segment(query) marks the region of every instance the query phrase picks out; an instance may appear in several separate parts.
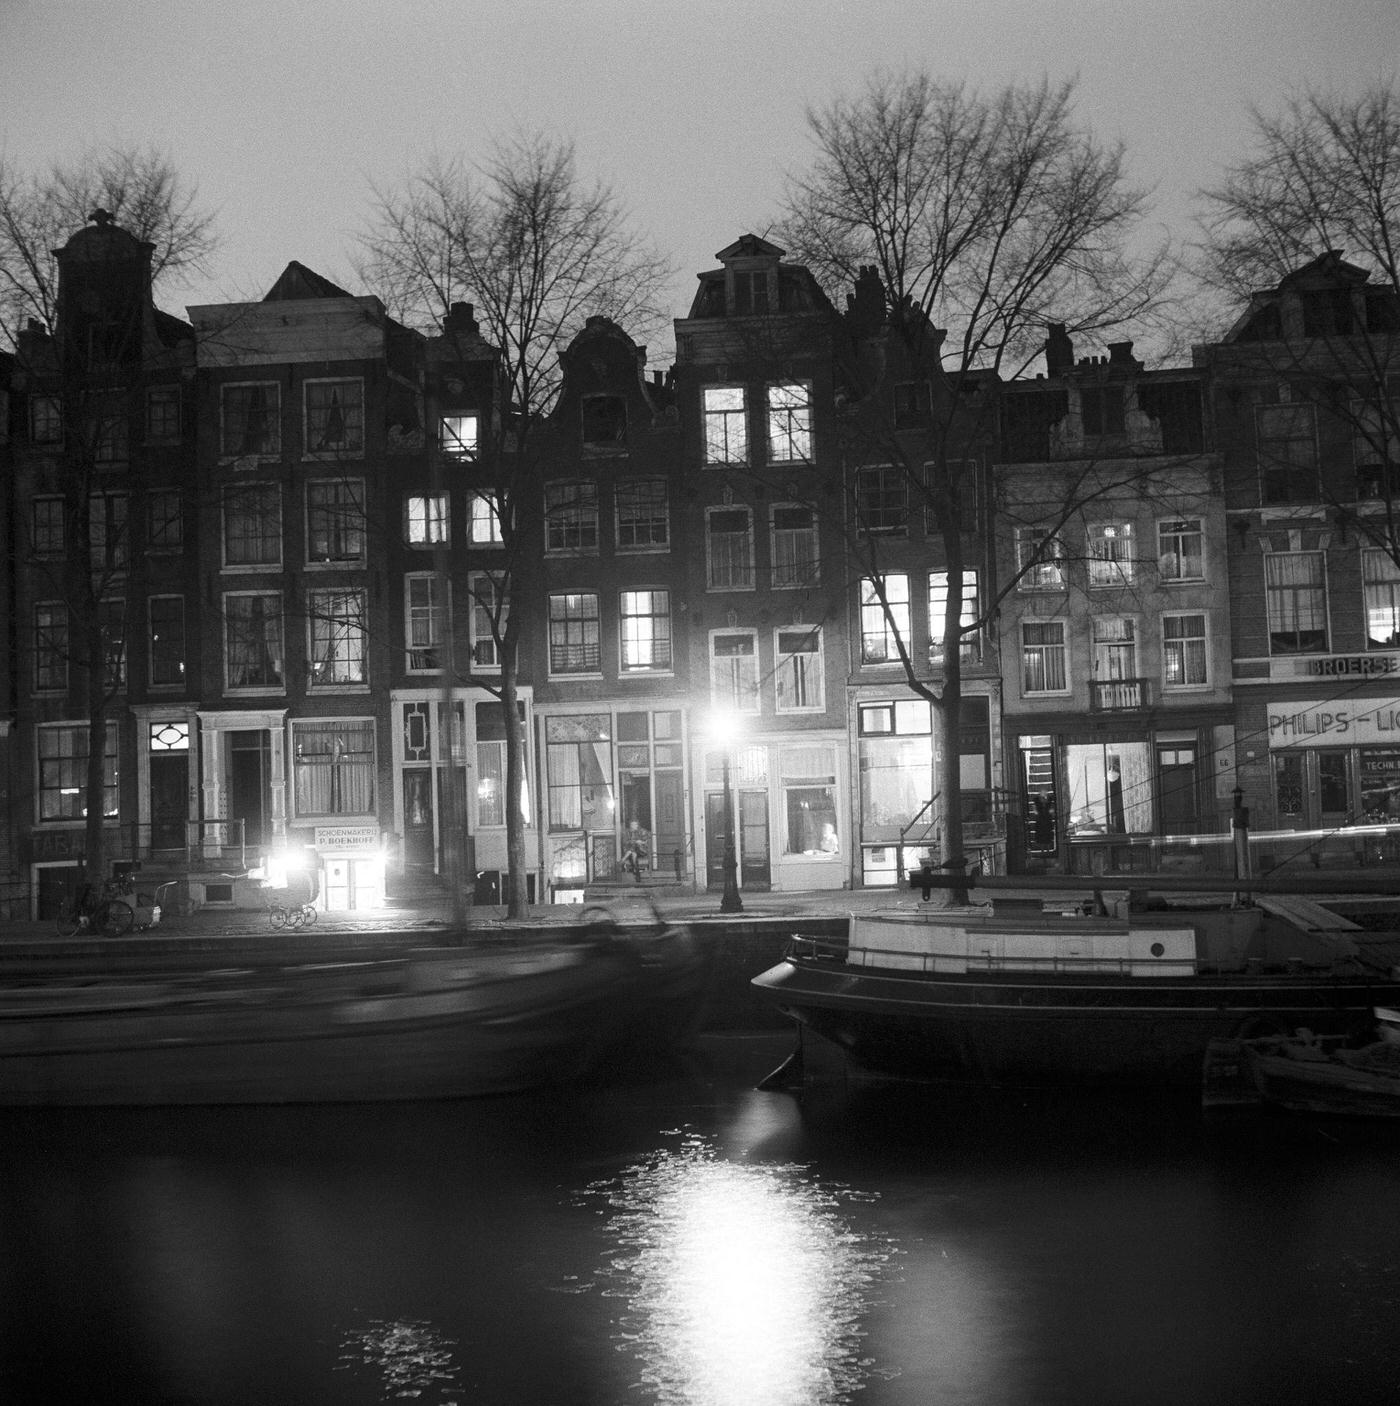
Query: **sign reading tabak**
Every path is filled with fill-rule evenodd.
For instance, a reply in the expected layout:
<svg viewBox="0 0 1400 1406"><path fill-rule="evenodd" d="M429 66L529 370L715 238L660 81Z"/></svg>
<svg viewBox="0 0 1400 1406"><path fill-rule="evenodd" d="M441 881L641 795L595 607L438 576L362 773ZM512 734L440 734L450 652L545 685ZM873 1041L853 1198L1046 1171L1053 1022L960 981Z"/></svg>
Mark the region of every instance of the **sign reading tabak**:
<svg viewBox="0 0 1400 1406"><path fill-rule="evenodd" d="M1378 699L1303 701L1267 705L1270 748L1365 745L1379 743L1400 745L1400 699Z"/></svg>

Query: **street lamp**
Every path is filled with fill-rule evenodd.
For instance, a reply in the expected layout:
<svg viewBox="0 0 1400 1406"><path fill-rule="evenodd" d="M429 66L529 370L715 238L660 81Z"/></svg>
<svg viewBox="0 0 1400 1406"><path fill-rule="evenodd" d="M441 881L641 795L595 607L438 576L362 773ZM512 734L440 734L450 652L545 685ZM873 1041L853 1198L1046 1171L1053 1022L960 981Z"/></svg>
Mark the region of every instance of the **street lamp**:
<svg viewBox="0 0 1400 1406"><path fill-rule="evenodd" d="M740 730L739 720L734 713L726 711L714 713L711 723L712 740L719 746L721 755L723 798L724 842L722 870L723 874L723 890L719 910L724 913L736 913L744 911L737 880L735 817L731 773L731 752L734 741Z"/></svg>

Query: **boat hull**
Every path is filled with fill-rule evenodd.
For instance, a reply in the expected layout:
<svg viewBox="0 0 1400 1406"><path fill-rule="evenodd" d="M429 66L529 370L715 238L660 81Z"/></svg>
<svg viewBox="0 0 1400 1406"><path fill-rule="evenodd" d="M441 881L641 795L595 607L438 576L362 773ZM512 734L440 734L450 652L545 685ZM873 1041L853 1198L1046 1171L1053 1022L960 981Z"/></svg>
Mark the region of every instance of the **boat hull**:
<svg viewBox="0 0 1400 1406"><path fill-rule="evenodd" d="M1345 1033L1371 1025L1373 1006L1397 1004L1400 982L1306 972L1266 975L1228 973L1149 978L1103 974L882 972L832 959L795 953L754 979L754 984L794 1020L840 1047L865 1070L898 1077L952 1078L1002 1084L1172 1085L1199 1088L1203 1055L1210 1040L1307 1027L1322 1033Z"/></svg>
<svg viewBox="0 0 1400 1406"><path fill-rule="evenodd" d="M615 1051L654 1047L684 1036L699 998L700 966L688 935L677 930L638 942L545 945L525 951L419 953L406 960L222 972L113 984L51 985L8 993L0 1005L0 1105L48 1106L347 1102L466 1097L513 1092L585 1076Z"/></svg>

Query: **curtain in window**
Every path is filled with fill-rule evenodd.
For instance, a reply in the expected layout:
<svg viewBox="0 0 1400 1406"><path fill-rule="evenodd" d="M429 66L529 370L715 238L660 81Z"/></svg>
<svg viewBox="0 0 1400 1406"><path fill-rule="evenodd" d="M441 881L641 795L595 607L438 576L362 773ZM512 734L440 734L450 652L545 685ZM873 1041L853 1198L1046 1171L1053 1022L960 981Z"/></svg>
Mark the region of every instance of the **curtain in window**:
<svg viewBox="0 0 1400 1406"><path fill-rule="evenodd" d="M1274 553L1265 557L1271 630L1294 632L1325 631L1326 627L1323 563L1321 553Z"/></svg>
<svg viewBox="0 0 1400 1406"><path fill-rule="evenodd" d="M295 729L295 760L296 806L299 815L353 815L371 813L374 808L374 777L375 763L373 722L363 722L330 727L297 725Z"/></svg>

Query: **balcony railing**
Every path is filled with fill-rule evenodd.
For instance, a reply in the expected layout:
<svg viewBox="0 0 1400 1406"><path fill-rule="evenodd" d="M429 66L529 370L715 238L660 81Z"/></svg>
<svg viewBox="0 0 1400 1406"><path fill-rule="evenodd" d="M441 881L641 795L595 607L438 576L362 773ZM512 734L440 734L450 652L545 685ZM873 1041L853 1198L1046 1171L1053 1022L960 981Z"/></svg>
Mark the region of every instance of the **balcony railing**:
<svg viewBox="0 0 1400 1406"><path fill-rule="evenodd" d="M1091 680L1090 685L1090 707L1092 712L1119 712L1145 709L1148 704L1148 681L1144 679L1124 679L1120 680Z"/></svg>

